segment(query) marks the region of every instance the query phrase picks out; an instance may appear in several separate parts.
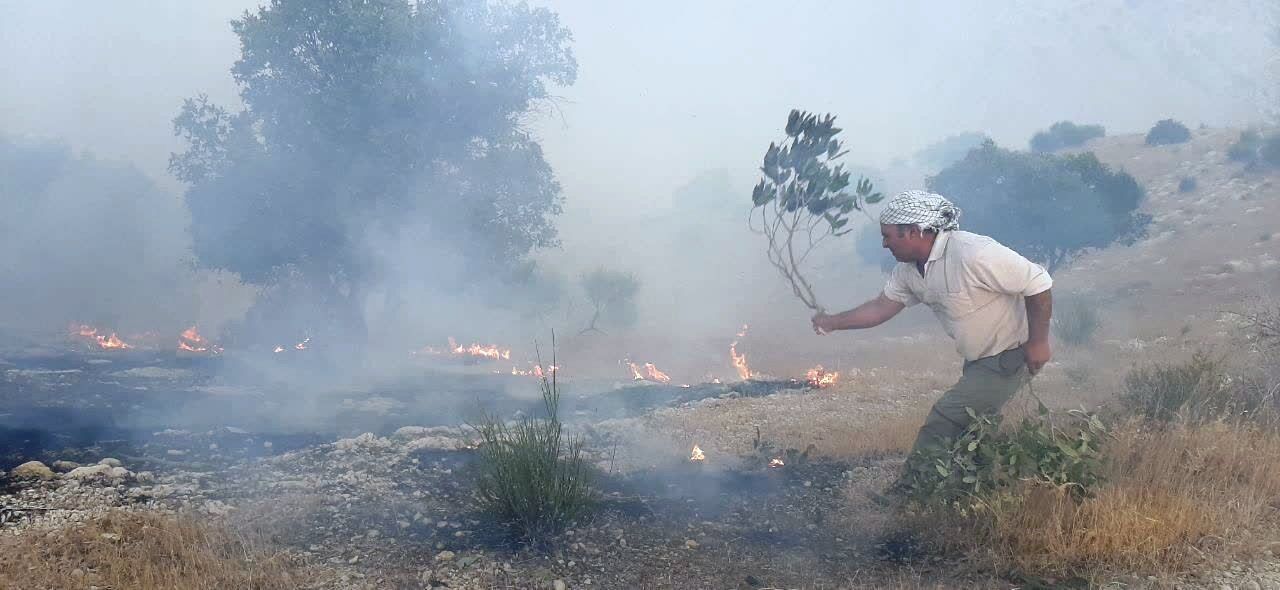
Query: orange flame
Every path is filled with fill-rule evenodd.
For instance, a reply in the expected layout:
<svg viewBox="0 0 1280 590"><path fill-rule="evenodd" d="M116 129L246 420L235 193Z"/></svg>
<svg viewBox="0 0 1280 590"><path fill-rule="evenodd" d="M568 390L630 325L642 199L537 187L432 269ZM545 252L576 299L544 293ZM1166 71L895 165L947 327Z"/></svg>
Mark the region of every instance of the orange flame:
<svg viewBox="0 0 1280 590"><path fill-rule="evenodd" d="M465 347L458 345L453 337L448 337L450 351L457 355L467 355L487 358L495 360L501 359L506 360L510 360L510 350L501 348L495 345L488 345L486 346L474 343L469 346Z"/></svg>
<svg viewBox="0 0 1280 590"><path fill-rule="evenodd" d="M823 388L828 387L837 383L839 376L839 372L827 372L820 364L807 371L806 376L809 385L815 388Z"/></svg>
<svg viewBox="0 0 1280 590"><path fill-rule="evenodd" d="M114 331L108 336L103 336L99 334L97 328L82 324L75 328L73 334L86 339L102 348L106 350L127 349L135 348L133 346L122 341Z"/></svg>
<svg viewBox="0 0 1280 590"><path fill-rule="evenodd" d="M695 444L692 449L691 454L689 460L691 462L701 462L705 461L705 456L702 450Z"/></svg>
<svg viewBox="0 0 1280 590"><path fill-rule="evenodd" d="M639 381L645 379L638 366L633 362L629 362L627 363L632 374L633 380Z"/></svg>
<svg viewBox="0 0 1280 590"><path fill-rule="evenodd" d="M645 363L645 370L649 379L663 383L669 383L671 379L668 375L656 368L655 364L649 363Z"/></svg>
<svg viewBox="0 0 1280 590"><path fill-rule="evenodd" d="M181 333L178 342L178 350L195 353L202 353L219 354L224 350L220 347L209 343L198 333L196 326L192 326Z"/></svg>
<svg viewBox="0 0 1280 590"><path fill-rule="evenodd" d="M773 468L780 468L785 466L784 461L780 458L774 458L769 461L768 467Z"/></svg>
<svg viewBox="0 0 1280 590"><path fill-rule="evenodd" d="M741 331L737 333L737 338L730 344L730 351L731 361L736 370L741 380L746 380L754 376L748 365L745 355L738 353L736 349L740 339L745 336L748 326L744 324Z"/></svg>
<svg viewBox="0 0 1280 590"><path fill-rule="evenodd" d="M308 344L311 338L307 337L303 341L294 345L295 350L304 350L308 348Z"/></svg>
<svg viewBox="0 0 1280 590"><path fill-rule="evenodd" d="M285 351L285 349L281 346L277 345L272 352L276 353L280 353Z"/></svg>

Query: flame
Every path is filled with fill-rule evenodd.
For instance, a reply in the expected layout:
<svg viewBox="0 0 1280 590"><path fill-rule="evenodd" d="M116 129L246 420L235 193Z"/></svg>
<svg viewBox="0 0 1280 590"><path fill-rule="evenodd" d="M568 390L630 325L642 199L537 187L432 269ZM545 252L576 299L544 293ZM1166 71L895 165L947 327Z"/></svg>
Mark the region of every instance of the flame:
<svg viewBox="0 0 1280 590"><path fill-rule="evenodd" d="M784 461L780 458L774 458L769 461L768 467L773 468L780 468L785 466Z"/></svg>
<svg viewBox="0 0 1280 590"><path fill-rule="evenodd" d="M643 373L640 366L635 363L628 360L624 360L628 366L634 380L638 381L645 380L661 383L669 383L672 379L652 363L645 363Z"/></svg>
<svg viewBox="0 0 1280 590"><path fill-rule="evenodd" d="M809 385L815 388L823 388L828 387L837 383L839 376L839 372L827 372L820 364L807 371L806 376Z"/></svg>
<svg viewBox="0 0 1280 590"><path fill-rule="evenodd" d="M277 345L272 352L276 353L280 353L285 351L285 349L281 346Z"/></svg>
<svg viewBox="0 0 1280 590"><path fill-rule="evenodd" d="M736 334L737 338L730 344L730 354L732 363L738 373L740 380L746 380L754 376L748 365L745 355L739 354L736 349L740 339L744 337L749 326L744 324L741 331Z"/></svg>
<svg viewBox="0 0 1280 590"><path fill-rule="evenodd" d="M671 379L668 375L656 368L654 364L646 362L645 367L646 374L649 379L663 383L669 383Z"/></svg>
<svg viewBox="0 0 1280 590"><path fill-rule="evenodd" d="M202 353L219 354L224 350L219 346L210 344L198 333L196 326L192 326L181 333L178 342L178 350L195 353Z"/></svg>
<svg viewBox="0 0 1280 590"><path fill-rule="evenodd" d="M689 460L691 462L701 462L705 461L705 456L702 450L695 444L692 449L691 454Z"/></svg>
<svg viewBox="0 0 1280 590"><path fill-rule="evenodd" d="M308 344L311 338L307 337L302 341L294 345L295 350L304 350L308 348Z"/></svg>
<svg viewBox="0 0 1280 590"><path fill-rule="evenodd" d="M501 348L495 345L488 345L486 346L474 343L466 347L457 344L453 337L448 337L449 347L453 354L460 355L466 355L482 357L496 360L500 359L505 360L510 360L510 350Z"/></svg>
<svg viewBox="0 0 1280 590"><path fill-rule="evenodd" d="M97 344L100 348L107 350L126 349L134 348L134 346L122 341L114 331L108 336L103 336L98 333L98 329L87 325L82 324L74 329L73 334L86 339L93 343Z"/></svg>
<svg viewBox="0 0 1280 590"><path fill-rule="evenodd" d="M548 374L556 372L559 367L555 365L549 365L545 371L544 371L543 367L537 364L533 364L531 369L527 370L522 370L512 366L511 375L522 376L532 376L537 378L541 378Z"/></svg>

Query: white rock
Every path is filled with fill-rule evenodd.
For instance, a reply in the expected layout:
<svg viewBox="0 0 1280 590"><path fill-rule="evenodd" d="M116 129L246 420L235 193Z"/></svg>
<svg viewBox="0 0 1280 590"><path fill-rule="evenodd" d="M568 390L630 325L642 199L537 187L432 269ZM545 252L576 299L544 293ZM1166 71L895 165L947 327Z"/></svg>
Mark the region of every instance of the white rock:
<svg viewBox="0 0 1280 590"><path fill-rule="evenodd" d="M123 463L117 459L113 458L104 458L97 463L100 465L106 465L112 467L120 467Z"/></svg>
<svg viewBox="0 0 1280 590"><path fill-rule="evenodd" d="M43 463L39 461L29 461L14 468L11 473L11 477L25 479L49 479L54 477L53 471Z"/></svg>
<svg viewBox="0 0 1280 590"><path fill-rule="evenodd" d="M567 586L564 581L558 579L553 582L553 590L567 590Z"/></svg>
<svg viewBox="0 0 1280 590"><path fill-rule="evenodd" d="M447 551L442 551L435 556L435 560L444 562L451 561L455 558L454 552L445 550Z"/></svg>

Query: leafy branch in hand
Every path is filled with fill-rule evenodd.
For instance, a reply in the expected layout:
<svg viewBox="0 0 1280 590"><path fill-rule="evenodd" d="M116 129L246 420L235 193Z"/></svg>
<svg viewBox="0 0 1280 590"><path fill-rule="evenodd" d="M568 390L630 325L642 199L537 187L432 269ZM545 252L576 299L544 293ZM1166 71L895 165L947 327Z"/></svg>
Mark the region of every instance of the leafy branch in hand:
<svg viewBox="0 0 1280 590"><path fill-rule="evenodd" d="M812 252L825 240L848 233L849 214L857 210L871 219L865 207L880 201L884 195L874 191L871 182L861 177L849 193L851 174L834 162L846 153L836 135L842 130L834 126L834 115L819 116L793 109L789 115L785 130L787 138L780 144L771 142L763 160L761 170L764 176L752 191L751 230L767 236L769 261L789 283L795 295L812 310L823 312L811 284L801 273L801 267Z"/></svg>

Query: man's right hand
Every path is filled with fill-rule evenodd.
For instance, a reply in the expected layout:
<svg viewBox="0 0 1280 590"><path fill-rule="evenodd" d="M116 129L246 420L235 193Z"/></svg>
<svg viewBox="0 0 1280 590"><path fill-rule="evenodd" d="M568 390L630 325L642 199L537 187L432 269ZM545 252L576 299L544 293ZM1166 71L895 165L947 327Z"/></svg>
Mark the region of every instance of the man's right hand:
<svg viewBox="0 0 1280 590"><path fill-rule="evenodd" d="M822 312L819 312L813 316L811 321L815 333L819 335L824 335L834 329L833 322L833 317Z"/></svg>

